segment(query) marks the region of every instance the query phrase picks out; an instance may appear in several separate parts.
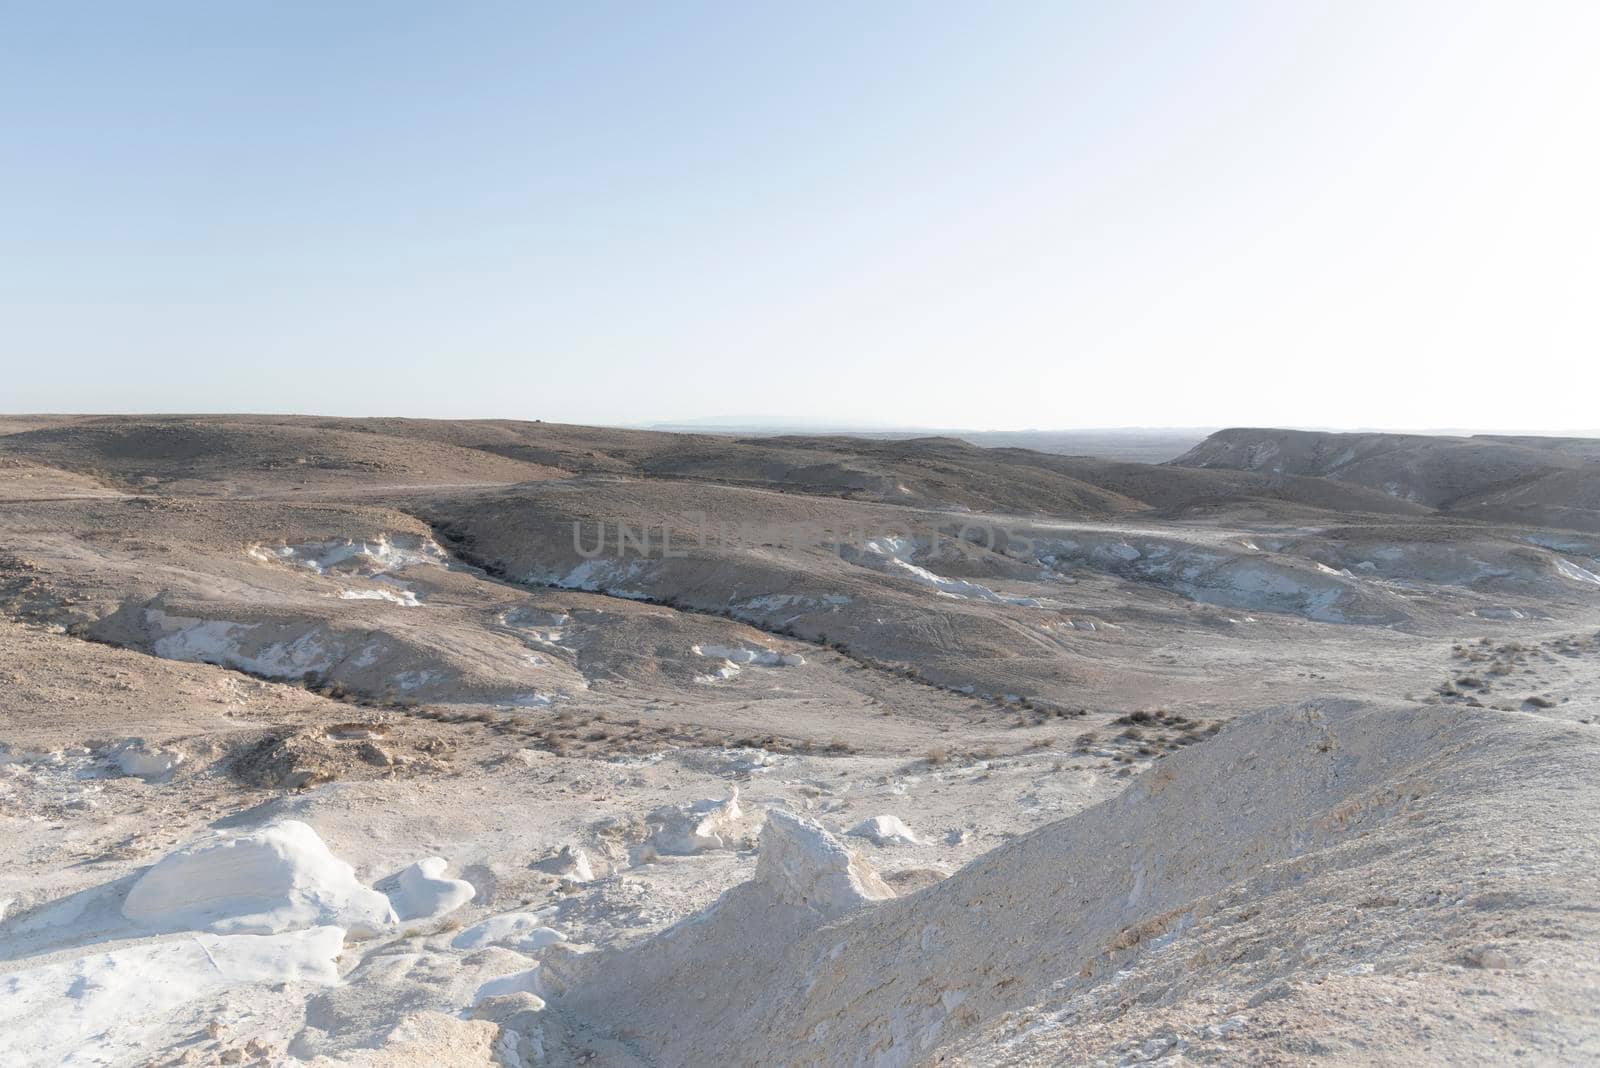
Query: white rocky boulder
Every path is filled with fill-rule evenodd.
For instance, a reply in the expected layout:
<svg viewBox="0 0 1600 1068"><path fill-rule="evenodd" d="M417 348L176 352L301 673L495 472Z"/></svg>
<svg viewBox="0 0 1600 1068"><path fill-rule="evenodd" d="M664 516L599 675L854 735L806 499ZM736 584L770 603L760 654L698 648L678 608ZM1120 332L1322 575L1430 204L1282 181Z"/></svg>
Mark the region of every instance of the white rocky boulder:
<svg viewBox="0 0 1600 1068"><path fill-rule="evenodd" d="M770 811L761 836L755 881L773 898L784 903L809 907L831 917L867 903L894 897L894 891L871 866L815 822L776 808Z"/></svg>
<svg viewBox="0 0 1600 1068"><path fill-rule="evenodd" d="M891 815L878 815L862 821L847 832L848 836L865 838L880 846L887 846L907 844L918 845L923 843L899 817Z"/></svg>
<svg viewBox="0 0 1600 1068"><path fill-rule="evenodd" d="M129 738L113 746L106 754L106 758L125 775L141 778L148 782L166 781L185 760L185 753L176 749L149 746L140 739Z"/></svg>
<svg viewBox="0 0 1600 1068"><path fill-rule="evenodd" d="M366 937L394 924L398 920L387 896L360 884L351 865L335 857L312 828L300 821L286 820L250 831L218 834L175 851L144 872L131 887L121 909L125 918L153 929L267 934L331 925L345 928L355 937Z"/></svg>
<svg viewBox="0 0 1600 1068"><path fill-rule="evenodd" d="M568 843L555 854L533 864L534 869L558 876L564 883L579 884L593 881L596 876L590 857L582 848Z"/></svg>
<svg viewBox="0 0 1600 1068"><path fill-rule="evenodd" d="M664 855L687 855L706 850L735 850L749 848L754 845L761 823L760 813L747 814L739 803L739 791L735 788L726 800L704 800L689 806L664 806L651 812L647 820L654 830L647 844L657 853Z"/></svg>
<svg viewBox="0 0 1600 1068"><path fill-rule="evenodd" d="M523 952L532 952L566 941L565 936L559 931L544 925L542 916L535 913L520 912L493 916L461 931L451 942L453 948L468 950L480 949L492 945L501 945Z"/></svg>
<svg viewBox="0 0 1600 1068"><path fill-rule="evenodd" d="M449 862L443 857L429 857L410 865L397 875L395 888L387 895L399 919L404 921L433 919L443 916L467 903L475 896L475 887L469 882L444 876Z"/></svg>

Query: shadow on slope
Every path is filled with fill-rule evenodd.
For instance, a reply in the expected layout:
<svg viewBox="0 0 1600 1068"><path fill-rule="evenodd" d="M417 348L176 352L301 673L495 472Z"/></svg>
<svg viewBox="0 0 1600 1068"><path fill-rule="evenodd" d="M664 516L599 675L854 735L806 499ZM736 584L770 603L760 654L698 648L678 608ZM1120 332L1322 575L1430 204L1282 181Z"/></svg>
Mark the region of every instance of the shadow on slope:
<svg viewBox="0 0 1600 1068"><path fill-rule="evenodd" d="M1324 701L1251 715L1208 744L1163 760L1110 801L1003 846L933 887L901 900L850 890L819 909L814 866L796 880L770 870L698 916L637 947L549 961L547 981L560 1012L645 1063L875 1064L924 1063L959 1041L977 1061L997 1059L993 1029L1029 1012L1005 1040L1040 1050L1059 1040L1074 1062L1104 1051L1073 1046L1075 1029L1091 1034L1128 1015L1191 1008L1202 1017L1259 1004L1323 975L1365 976L1371 990L1388 991L1396 973L1463 971L1469 964L1561 956L1508 1037L1554 1055L1549 1019L1597 979L1595 962L1573 940L1592 946L1600 927L1587 904L1600 881L1600 848L1584 826L1600 752L1597 733L1525 717ZM1393 999L1336 1037L1385 1029L1391 1050L1440 1053L1439 1030L1415 1025ZM1499 1037L1459 1026L1448 1029L1455 1055L1490 1056ZM1569 1014L1566 1031L1594 1053L1600 1038Z"/></svg>

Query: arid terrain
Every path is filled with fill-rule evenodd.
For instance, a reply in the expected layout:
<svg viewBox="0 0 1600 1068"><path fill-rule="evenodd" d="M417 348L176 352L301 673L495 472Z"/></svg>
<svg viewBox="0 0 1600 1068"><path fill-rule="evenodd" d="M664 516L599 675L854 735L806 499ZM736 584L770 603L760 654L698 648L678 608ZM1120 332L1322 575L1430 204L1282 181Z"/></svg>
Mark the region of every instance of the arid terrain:
<svg viewBox="0 0 1600 1068"><path fill-rule="evenodd" d="M930 439L682 434L523 422L244 416L0 416L0 1065L552 1065L1557 1064L1600 1062L1600 440L1226 429L1157 464L1130 438L1092 456Z"/></svg>

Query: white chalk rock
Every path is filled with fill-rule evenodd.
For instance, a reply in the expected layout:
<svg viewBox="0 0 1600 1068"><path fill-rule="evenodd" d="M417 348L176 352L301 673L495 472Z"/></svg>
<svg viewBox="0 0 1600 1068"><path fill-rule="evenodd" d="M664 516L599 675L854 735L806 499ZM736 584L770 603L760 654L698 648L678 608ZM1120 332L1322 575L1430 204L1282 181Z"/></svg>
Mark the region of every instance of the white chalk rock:
<svg viewBox="0 0 1600 1068"><path fill-rule="evenodd" d="M791 653L787 654L767 649L718 645L696 645L691 647L691 652L695 655L707 658L724 660L734 665L779 666L803 666L805 662L802 655Z"/></svg>
<svg viewBox="0 0 1600 1068"><path fill-rule="evenodd" d="M594 881L595 874L590 858L584 850L569 843L563 846L557 854L537 862L532 866L536 869L559 876L563 882L578 884Z"/></svg>
<svg viewBox="0 0 1600 1068"><path fill-rule="evenodd" d="M148 782L166 781L185 759L185 754L176 749L148 747L141 739L127 739L112 747L106 754L108 760L125 775L141 778Z"/></svg>
<svg viewBox="0 0 1600 1068"><path fill-rule="evenodd" d="M543 924L543 920L538 914L522 912L494 916L461 931L451 942L453 948L468 950L477 949L492 945L501 945L524 953L536 951L567 940L562 933Z"/></svg>
<svg viewBox="0 0 1600 1068"><path fill-rule="evenodd" d="M760 814L747 815L739 804L737 787L726 800L704 800L687 807L668 806L654 810L647 819L656 828L648 842L659 855L687 855L706 850L733 850L749 848L754 845L761 821Z"/></svg>
<svg viewBox="0 0 1600 1068"><path fill-rule="evenodd" d="M132 1053L144 1043L156 1049L172 1041L173 1013L194 1002L253 984L297 983L329 986L338 982L338 960L346 933L336 927L322 927L270 936L197 934L186 938L127 945L6 973L0 998L0 1065L149 1063Z"/></svg>
<svg viewBox="0 0 1600 1068"><path fill-rule="evenodd" d="M359 883L351 866L335 857L312 828L300 821L286 820L253 831L215 835L169 854L138 877L123 903L122 914L129 920L156 929L268 934L331 925L346 928L354 937L366 937L394 924L397 918L386 896Z"/></svg>
<svg viewBox="0 0 1600 1068"><path fill-rule="evenodd" d="M468 881L449 878L444 875L449 861L440 857L430 857L412 864L400 873L396 881L396 889L387 895L400 920L424 920L438 918L464 905L475 896L475 888Z"/></svg>
<svg viewBox="0 0 1600 1068"><path fill-rule="evenodd" d="M774 899L790 904L810 907L830 917L870 902L895 897L894 891L871 866L815 822L782 810L770 810L760 841L756 879Z"/></svg>
<svg viewBox="0 0 1600 1068"><path fill-rule="evenodd" d="M886 846L906 844L919 845L923 842L899 818L892 815L879 815L863 821L847 832L848 836L865 838L880 846Z"/></svg>
<svg viewBox="0 0 1600 1068"><path fill-rule="evenodd" d="M472 999L472 1004L477 1005L491 998L513 996L521 994L531 995L539 999L539 1008L543 1007L542 989L540 979L540 966L536 963L533 968L489 980L479 986Z"/></svg>

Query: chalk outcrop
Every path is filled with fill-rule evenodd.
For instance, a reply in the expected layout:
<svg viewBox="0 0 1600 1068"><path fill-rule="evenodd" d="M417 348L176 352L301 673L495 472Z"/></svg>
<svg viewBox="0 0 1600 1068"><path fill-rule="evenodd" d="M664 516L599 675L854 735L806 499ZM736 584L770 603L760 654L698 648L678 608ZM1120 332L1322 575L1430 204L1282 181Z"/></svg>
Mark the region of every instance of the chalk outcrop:
<svg viewBox="0 0 1600 1068"><path fill-rule="evenodd" d="M707 850L738 850L752 847L761 825L761 813L748 813L739 805L739 791L735 787L729 797L722 800L706 799L687 806L663 806L651 812L647 821L653 829L647 845L656 853L663 855L688 855Z"/></svg>
<svg viewBox="0 0 1600 1068"><path fill-rule="evenodd" d="M922 840L898 817L891 815L878 815L864 820L847 832L849 836L867 839L880 846L889 846L906 844L913 845L922 844Z"/></svg>
<svg viewBox="0 0 1600 1068"><path fill-rule="evenodd" d="M399 919L403 921L436 919L443 916L464 905L475 896L475 889L470 882L445 876L449 861L441 857L429 857L410 865L397 876L395 888L388 896Z"/></svg>
<svg viewBox="0 0 1600 1068"><path fill-rule="evenodd" d="M755 884L774 901L815 910L830 918L868 903L894 897L894 890L864 861L815 822L779 809L770 812L762 834Z"/></svg>
<svg viewBox="0 0 1600 1068"><path fill-rule="evenodd" d="M394 924L397 918L388 897L359 883L351 866L333 855L310 825L287 819L256 830L216 835L171 853L141 875L129 890L121 909L124 917L149 928L169 930L198 930L229 934L269 934L331 925L345 928L356 937L369 936Z"/></svg>
<svg viewBox="0 0 1600 1068"><path fill-rule="evenodd" d="M1560 800L1596 770L1600 749L1592 735L1530 717L1330 700L1252 715L1215 740L1157 764L1109 801L1007 843L935 886L895 901L873 870L815 823L775 809L768 817L755 876L702 913L637 946L560 962L549 977L554 1008L629 1044L646 1063L758 1064L754 1050L783 1050L786 1063L912 1066L944 1054L964 1063L989 1063L1002 1045L1021 1063L1087 1063L1126 1037L1141 1061L1177 1046L1170 1020L1181 1021L1183 1043L1226 1043L1233 1017L1208 1017L1220 1007L1249 1018L1262 1003L1327 1023L1319 984L1334 976L1343 995L1380 1006L1416 992L1396 976L1425 972L1444 985L1562 949L1551 942L1517 945L1496 926L1495 910L1542 908L1588 938L1595 925L1569 908L1596 881L1595 842L1561 815ZM1571 954L1540 972L1540 1002L1580 997L1597 982L1593 964ZM1391 1027L1381 1060L1423 1053L1424 1039ZM1277 945L1291 931L1300 952L1257 958L1240 947ZM1408 907L1406 930L1372 925L1387 909ZM1189 991L1209 992L1183 1015L1173 1007ZM1346 1029L1338 1040L1352 1051L1372 1036ZM1463 1050L1481 1050L1472 1034L1452 1036ZM1018 1026L1021 1011L1044 1025Z"/></svg>
<svg viewBox="0 0 1600 1068"><path fill-rule="evenodd" d="M125 775L140 778L148 782L163 782L170 778L185 759L185 754L176 748L147 745L142 739L130 738L112 747L106 754L108 760Z"/></svg>

